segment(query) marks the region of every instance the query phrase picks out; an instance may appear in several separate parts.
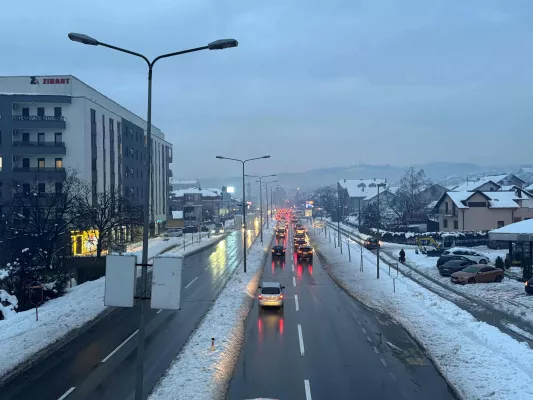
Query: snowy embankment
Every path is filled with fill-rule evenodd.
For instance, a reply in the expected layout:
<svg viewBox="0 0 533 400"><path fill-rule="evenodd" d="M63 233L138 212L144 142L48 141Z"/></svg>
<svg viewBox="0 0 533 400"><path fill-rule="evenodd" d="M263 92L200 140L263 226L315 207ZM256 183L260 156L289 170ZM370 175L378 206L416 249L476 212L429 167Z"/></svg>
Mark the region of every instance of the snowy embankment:
<svg viewBox="0 0 533 400"><path fill-rule="evenodd" d="M442 374L463 399L527 400L533 398L533 352L526 343L519 342L494 327L475 319L472 315L401 275L395 280L396 292L393 292L393 280L388 274L387 264L381 264L381 278L376 280L376 256L369 251L363 250L363 271L360 271L361 252L356 244L351 249L352 262L349 262L347 248L340 254L339 248L334 248L333 242L310 229L312 239L318 246L318 251L326 258L329 272L332 276L344 289L367 305L384 311L406 328L424 347ZM483 379L472 378L482 376Z"/></svg>
<svg viewBox="0 0 533 400"><path fill-rule="evenodd" d="M225 399L228 385L236 363L244 336L244 321L252 306L256 291L273 235L272 231L265 232L263 245L257 238L249 251L247 261L247 273L243 272L241 263L229 279L211 308L174 361L154 389L149 400L170 400L185 399L206 400ZM215 338L215 346L211 349L211 338Z"/></svg>
<svg viewBox="0 0 533 400"><path fill-rule="evenodd" d="M69 289L64 296L47 302L38 309L39 320L35 321L35 309L11 314L8 319L0 320L0 382L32 363L41 356L44 356L75 336L79 330L116 308L104 306L104 299L105 277L93 281L87 282ZM155 257L182 241L181 237L167 240L157 238L149 241L149 258ZM177 254L187 255L201 248L206 247L221 239L221 236L213 236L209 239L204 238L201 242L186 246L185 253L182 246L175 250ZM135 250L130 254L136 254Z"/></svg>

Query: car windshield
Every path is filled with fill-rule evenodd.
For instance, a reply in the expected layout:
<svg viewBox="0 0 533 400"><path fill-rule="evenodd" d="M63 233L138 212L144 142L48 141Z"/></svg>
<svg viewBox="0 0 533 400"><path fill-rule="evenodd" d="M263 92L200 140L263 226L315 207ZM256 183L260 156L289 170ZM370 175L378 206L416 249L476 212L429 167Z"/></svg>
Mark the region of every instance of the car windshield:
<svg viewBox="0 0 533 400"><path fill-rule="evenodd" d="M471 266L469 267L468 267L462 270L464 272L473 273L477 273L480 268L479 267Z"/></svg>
<svg viewBox="0 0 533 400"><path fill-rule="evenodd" d="M280 289L276 287L263 287L261 292L263 293L261 294L270 294L268 295L276 294L280 294Z"/></svg>

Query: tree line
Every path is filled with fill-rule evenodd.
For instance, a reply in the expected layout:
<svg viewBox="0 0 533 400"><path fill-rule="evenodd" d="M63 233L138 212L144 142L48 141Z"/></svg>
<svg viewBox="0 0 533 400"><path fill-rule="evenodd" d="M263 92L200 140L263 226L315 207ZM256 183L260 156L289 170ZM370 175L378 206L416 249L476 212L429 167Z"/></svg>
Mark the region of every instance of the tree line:
<svg viewBox="0 0 533 400"><path fill-rule="evenodd" d="M125 197L116 188L108 189L95 195L91 184L79 178L77 171L68 171L66 179L56 182L40 181L38 176L31 182L20 183L14 182L10 188L13 194L12 198L1 203L2 216L0 230L0 296L0 302L6 303L6 293L15 296L18 300L18 311L32 307L28 302L28 285L36 281L44 284L47 296L54 297L63 293L70 278L70 273L65 264L65 259L71 255L71 235L73 231L97 231L95 238L95 255L99 256L120 240L114 233L125 226L132 227L141 226L143 222L142 207ZM46 191L46 186L54 189Z"/></svg>

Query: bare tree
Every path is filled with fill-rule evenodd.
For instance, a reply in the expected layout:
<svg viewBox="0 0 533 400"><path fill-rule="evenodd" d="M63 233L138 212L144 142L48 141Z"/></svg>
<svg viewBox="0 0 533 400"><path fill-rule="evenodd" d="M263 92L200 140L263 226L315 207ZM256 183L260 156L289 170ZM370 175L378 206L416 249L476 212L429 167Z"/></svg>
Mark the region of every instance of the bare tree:
<svg viewBox="0 0 533 400"><path fill-rule="evenodd" d="M80 216L80 225L83 230L96 230L98 233L96 247L97 257L101 256L103 250L107 250L116 241L113 232L125 226L133 227L142 225L143 221L142 206L135 204L129 199L124 197L118 189L110 189L93 196L91 185L86 185L79 198L77 208L77 212Z"/></svg>
<svg viewBox="0 0 533 400"><path fill-rule="evenodd" d="M323 208L327 213L332 214L337 213L338 203L338 197L337 199L338 194L336 188L332 185L326 185L328 186L323 186L319 188L314 192L314 196L318 204L314 204L319 206Z"/></svg>
<svg viewBox="0 0 533 400"><path fill-rule="evenodd" d="M411 165L406 171L400 182L400 186L396 194L395 204L391 207L397 215L400 223L407 224L416 215L422 211L424 205L421 198L421 193L430 183L423 169L417 169Z"/></svg>
<svg viewBox="0 0 533 400"><path fill-rule="evenodd" d="M33 181L22 183L14 182L12 186L13 195L11 200L3 204L3 212L4 226L1 245L3 268L5 272L0 280L0 287L19 298L19 311L29 307L25 300L26 286L33 281L44 283L52 291L59 294L63 291L68 274L62 260L70 252L70 231L77 226L78 216L76 207L81 185L75 170L67 175L66 180L50 181L46 177L36 176Z"/></svg>

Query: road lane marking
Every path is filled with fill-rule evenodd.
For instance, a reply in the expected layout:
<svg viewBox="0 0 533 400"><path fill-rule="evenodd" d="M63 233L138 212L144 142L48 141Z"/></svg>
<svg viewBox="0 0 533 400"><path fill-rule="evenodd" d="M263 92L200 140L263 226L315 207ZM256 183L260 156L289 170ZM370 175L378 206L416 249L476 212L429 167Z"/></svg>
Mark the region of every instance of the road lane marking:
<svg viewBox="0 0 533 400"><path fill-rule="evenodd" d="M389 373L390 377L395 381L396 381L396 378L394 374L393 373Z"/></svg>
<svg viewBox="0 0 533 400"><path fill-rule="evenodd" d="M299 343L301 355L304 356L305 351L304 346L302 332L301 326L302 325L298 324L298 331Z"/></svg>
<svg viewBox="0 0 533 400"><path fill-rule="evenodd" d="M190 283L185 286L185 290L186 289L199 278L197 277L195 277Z"/></svg>
<svg viewBox="0 0 533 400"><path fill-rule="evenodd" d="M100 362L104 363L105 362L111 357L119 350L132 338L137 334L139 330L138 329L134 332L126 339L116 348L107 356Z"/></svg>
<svg viewBox="0 0 533 400"><path fill-rule="evenodd" d="M376 354L379 354L379 352L376 346L373 347L373 348Z"/></svg>
<svg viewBox="0 0 533 400"><path fill-rule="evenodd" d="M360 328L362 329L362 332L366 334L366 330L364 328Z"/></svg>
<svg viewBox="0 0 533 400"><path fill-rule="evenodd" d="M75 387L72 387L66 391L58 400L63 400L71 393L75 390Z"/></svg>
<svg viewBox="0 0 533 400"><path fill-rule="evenodd" d="M386 361L382 358L380 359L382 363L385 367L387 367L387 365Z"/></svg>
<svg viewBox="0 0 533 400"><path fill-rule="evenodd" d="M357 322L360 326L361 324L361 323L358 319Z"/></svg>
<svg viewBox="0 0 533 400"><path fill-rule="evenodd" d="M162 312L163 310L164 309L159 309L156 314L158 314Z"/></svg>
<svg viewBox="0 0 533 400"><path fill-rule="evenodd" d="M310 388L310 385L309 380L304 380L305 392L306 396L306 400L312 400Z"/></svg>
<svg viewBox="0 0 533 400"><path fill-rule="evenodd" d="M371 338L367 336L367 341L370 343L372 343L372 339Z"/></svg>
<svg viewBox="0 0 533 400"><path fill-rule="evenodd" d="M299 311L299 304L298 297L299 296L295 295L295 301L296 311Z"/></svg>
<svg viewBox="0 0 533 400"><path fill-rule="evenodd" d="M207 270L211 267L209 266L208 266L204 269Z"/></svg>
<svg viewBox="0 0 533 400"><path fill-rule="evenodd" d="M294 272L294 264L291 265L292 272Z"/></svg>
<svg viewBox="0 0 533 400"><path fill-rule="evenodd" d="M296 280L294 276L293 279L293 286L296 286Z"/></svg>

